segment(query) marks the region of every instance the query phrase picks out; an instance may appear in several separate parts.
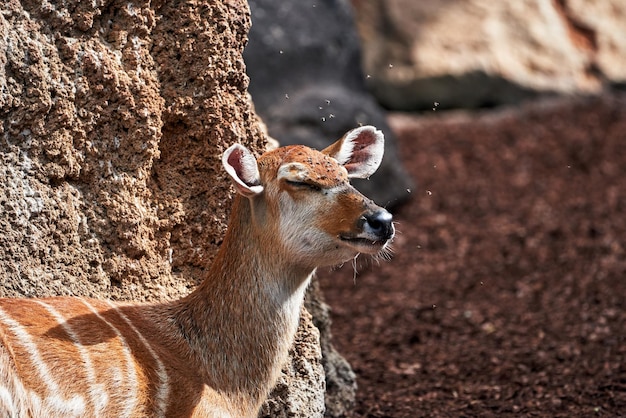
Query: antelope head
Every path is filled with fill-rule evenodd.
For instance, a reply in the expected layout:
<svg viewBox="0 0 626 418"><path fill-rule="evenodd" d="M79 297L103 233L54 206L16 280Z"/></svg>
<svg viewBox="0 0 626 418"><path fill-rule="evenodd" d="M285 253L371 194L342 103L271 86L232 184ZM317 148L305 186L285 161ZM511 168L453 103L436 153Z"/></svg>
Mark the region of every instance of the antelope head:
<svg viewBox="0 0 626 418"><path fill-rule="evenodd" d="M223 164L238 193L250 201L252 227L279 259L293 262L307 268L338 264L354 258L361 253L374 255L383 252L394 236L394 228L391 214L356 190L348 181L352 178L367 178L375 172L381 163L384 151L384 135L370 125L351 130L336 142L322 151L318 151L305 146L287 146L265 153L257 160L249 150L238 144L232 146L223 154Z"/></svg>

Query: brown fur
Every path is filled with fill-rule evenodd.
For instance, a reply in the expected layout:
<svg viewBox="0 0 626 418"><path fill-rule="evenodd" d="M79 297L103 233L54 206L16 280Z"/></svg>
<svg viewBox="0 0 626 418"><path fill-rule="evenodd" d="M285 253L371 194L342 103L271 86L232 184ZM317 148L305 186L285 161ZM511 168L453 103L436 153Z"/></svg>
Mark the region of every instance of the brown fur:
<svg viewBox="0 0 626 418"><path fill-rule="evenodd" d="M356 251L344 247L337 237L342 234L357 235L362 214L376 207L349 185L347 171L328 155L301 146L281 148L266 154L258 162L263 193L247 199L238 195L234 201L229 228L219 252L202 283L188 296L178 301L160 304L122 304L77 298L17 299L0 299L0 416L53 417L81 416L254 417L279 375L295 333L304 292L315 267L328 263L324 257L340 250L337 260L356 255ZM306 225L294 224L299 227L314 227L336 242L333 247L318 248L315 242L304 242L302 247L285 244L284 235L285 206L307 209ZM279 166L295 161L307 168L306 180L322 189L318 194L277 180Z"/></svg>

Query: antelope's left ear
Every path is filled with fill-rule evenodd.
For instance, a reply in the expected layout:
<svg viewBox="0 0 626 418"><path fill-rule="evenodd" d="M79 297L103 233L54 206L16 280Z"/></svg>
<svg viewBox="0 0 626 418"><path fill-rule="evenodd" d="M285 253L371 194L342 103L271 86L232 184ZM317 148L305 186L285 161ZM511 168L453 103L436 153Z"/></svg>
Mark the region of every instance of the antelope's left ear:
<svg viewBox="0 0 626 418"><path fill-rule="evenodd" d="M237 192L244 196L249 198L256 195L260 194L264 189L261 184L257 161L253 154L246 148L239 144L234 144L225 151L222 157L222 163L231 180Z"/></svg>
<svg viewBox="0 0 626 418"><path fill-rule="evenodd" d="M378 168L382 160L384 152L384 137L383 133L372 126L364 126L352 130L348 132L339 140L322 151L322 152L335 159L347 169L349 178L366 178L372 175Z"/></svg>

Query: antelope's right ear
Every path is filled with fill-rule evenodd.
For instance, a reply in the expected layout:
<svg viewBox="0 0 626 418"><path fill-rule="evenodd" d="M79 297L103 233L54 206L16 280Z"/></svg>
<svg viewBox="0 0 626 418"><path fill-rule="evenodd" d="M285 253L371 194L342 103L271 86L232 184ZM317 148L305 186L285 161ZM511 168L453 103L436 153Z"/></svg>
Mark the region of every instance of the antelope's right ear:
<svg viewBox="0 0 626 418"><path fill-rule="evenodd" d="M335 159L346 168L349 178L367 178L375 172L381 163L384 152L384 137L383 133L372 126L363 126L355 129L348 132L339 140L322 151L324 153Z"/></svg>
<svg viewBox="0 0 626 418"><path fill-rule="evenodd" d="M251 197L260 194L264 189L260 181L260 176L256 159L252 153L246 148L239 144L234 144L225 151L222 157L222 163L232 182L237 192L246 197Z"/></svg>

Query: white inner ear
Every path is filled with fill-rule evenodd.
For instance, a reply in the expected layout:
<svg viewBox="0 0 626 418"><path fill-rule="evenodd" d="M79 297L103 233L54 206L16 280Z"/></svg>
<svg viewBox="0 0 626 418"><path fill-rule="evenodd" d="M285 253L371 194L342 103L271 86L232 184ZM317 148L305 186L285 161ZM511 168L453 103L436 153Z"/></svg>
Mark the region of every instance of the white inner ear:
<svg viewBox="0 0 626 418"><path fill-rule="evenodd" d="M354 140L358 135L357 130L352 130L346 137L342 142L339 152L332 157L337 160L339 164L344 165L350 161L354 148Z"/></svg>
<svg viewBox="0 0 626 418"><path fill-rule="evenodd" d="M257 194L263 192L263 187L260 183L260 175L258 169L257 162L254 156L244 147L238 144L234 144L225 151L222 158L223 165L226 171L238 187L238 190L244 194ZM234 155L237 161L237 167L233 166L229 161L232 153L238 153Z"/></svg>
<svg viewBox="0 0 626 418"><path fill-rule="evenodd" d="M335 157L347 169L349 178L366 178L373 174L379 167L383 157L384 151L384 137L381 131L372 126L365 126L351 130L343 140L339 151ZM367 142L371 142L363 148L356 151L358 155L354 156L355 150L355 145L363 140L364 136L374 139Z"/></svg>
<svg viewBox="0 0 626 418"><path fill-rule="evenodd" d="M241 160L240 158L242 168L241 173L242 180L249 186L258 185L260 181L260 175L258 169L257 162L253 155L247 152L243 154Z"/></svg>

